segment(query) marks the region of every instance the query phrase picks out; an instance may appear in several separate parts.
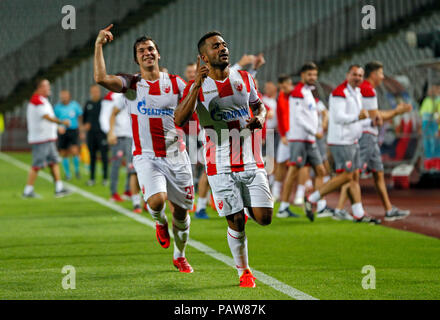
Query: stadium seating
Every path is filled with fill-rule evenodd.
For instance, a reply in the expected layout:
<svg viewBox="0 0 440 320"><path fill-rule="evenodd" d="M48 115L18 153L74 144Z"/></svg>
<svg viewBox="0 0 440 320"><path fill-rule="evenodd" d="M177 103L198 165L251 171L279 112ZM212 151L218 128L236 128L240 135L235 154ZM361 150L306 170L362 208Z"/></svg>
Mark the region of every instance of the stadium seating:
<svg viewBox="0 0 440 320"><path fill-rule="evenodd" d="M124 0L123 5L120 0L80 0L73 2L76 9L76 30L64 30L61 26L61 20L64 16L60 10L66 3L60 0L53 0L49 6L45 0L25 0L19 1L5 0L0 2L0 35L2 42L0 49L0 67L2 71L0 75L0 80L3 84L0 88L0 99L6 98L12 91L18 83L32 79L39 71L50 66L58 59L66 57L69 52L86 44L96 32L97 28L114 21L118 21L126 15L129 11L137 8L143 3L154 0Z"/></svg>
<svg viewBox="0 0 440 320"><path fill-rule="evenodd" d="M367 39L377 32L384 32L392 25L422 11L428 6L432 5L436 2L432 0L409 1L403 0L361 0L355 2L332 15L327 16L299 32L295 33L272 46L268 47L264 50L268 63L259 76L263 79L274 79L277 74L288 71L292 73L297 72L303 63L310 60L319 62L327 59L336 57L345 51L354 47L361 41ZM365 5L373 5L376 10L376 29L362 29L362 23L363 16L362 9Z"/></svg>
<svg viewBox="0 0 440 320"><path fill-rule="evenodd" d="M11 52L15 51L26 42L37 36L47 28L56 23L62 18L61 9L67 3L62 0L51 0L51 6L47 6L47 0L16 1L12 0L4 0L0 2L0 37L5 40L0 48L0 58ZM95 0L78 0L73 3L77 11L91 4ZM27 28L22 28L25 22Z"/></svg>
<svg viewBox="0 0 440 320"><path fill-rule="evenodd" d="M273 80L281 73L295 73L304 62L310 60L321 61L336 56L342 51L355 45L373 34L376 30L362 30L361 25L362 16L361 11L363 4L374 4L377 11L377 31L382 31L392 24L433 3L436 0L420 0L416 1L404 0L334 0L330 1L314 0L300 0L296 1L284 0L226 0L222 1L210 0L178 0L170 3L157 13L116 39L104 49L108 72L112 73L137 71L139 67L133 62L132 51L133 40L144 34L150 35L158 42L162 56L161 65L165 67L172 73L182 74L186 63L195 61L197 53L196 44L203 32L216 29L222 32L229 43L231 54L231 62L238 60L242 54L264 52L267 63L257 76L261 80ZM93 24L84 22L80 24L84 28L82 32L72 33L68 41L58 32L51 33L42 38L35 37L30 41L31 45L43 39L42 44L38 44L38 54L21 55L19 60L15 50L14 55L9 54L8 65L0 57L0 66L4 67L0 79L6 85L0 89L0 98L5 91L9 92L18 81L29 79L42 67L47 67L58 58L66 55L69 51L97 34L98 28L103 26L128 13L128 8L120 6L117 16L111 8L119 4L119 0L108 1L94 0L95 10L84 10L85 14L82 19L88 19L98 7L102 13ZM58 101L58 92L65 88L70 90L74 99L83 104L88 98L89 87L93 82L93 57L89 57L54 81L52 103ZM397 45L403 45L396 40L396 46L385 46L385 49L378 49L382 56L391 55L395 50L402 59L411 60L429 56L429 50L413 50L406 56L401 56ZM323 74L323 79L331 84L339 81L343 69L348 62L344 62L340 69ZM26 101L13 114L17 116L24 116ZM156 0L130 0L133 7L139 2ZM362 54L372 56L372 48ZM75 34L86 34L81 39ZM50 49L55 43L56 51ZM359 24L359 28L352 27Z"/></svg>
<svg viewBox="0 0 440 320"><path fill-rule="evenodd" d="M104 51L109 72L134 72L137 68L132 59L132 47L134 39L143 34L147 34L153 37L158 43L162 54L161 65L167 67L171 73L182 73L186 63L195 60L197 53L196 44L201 35L200 30L220 30L228 41L231 49L231 61L237 61L243 53L256 53L290 35L301 31L322 18L334 14L343 8L353 3L355 0L347 0L325 1L323 5L319 6L320 0L304 1L275 0L270 3L264 0L220 1L208 0L204 1L194 0L187 0L173 2L163 10L106 47ZM54 100L57 100L57 94L62 87L70 87L76 99L82 103L87 99L89 86L93 81L92 56L71 72L55 82L54 87ZM194 15L201 7L211 8L212 15L204 15L195 19ZM236 30L236 23L239 19L241 25L247 26L242 30ZM265 5L268 10L252 10L253 6L260 8ZM229 12L220 17L216 16L216 12ZM75 81L76 75L81 75L83 81ZM263 25L261 21L273 21L268 25ZM181 16L175 13L182 12Z"/></svg>
<svg viewBox="0 0 440 320"><path fill-rule="evenodd" d="M274 0L270 2L264 0L220 1L179 0L172 3L155 15L106 47L105 52L109 72L128 72L136 70L137 66L133 63L131 49L133 40L140 35L145 34L151 35L158 42L162 54L161 65L167 67L171 73L182 73L186 62L194 61L197 53L195 44L201 35L200 30L209 30L218 29L224 34L230 45L232 62L238 60L242 54L264 52L268 62L259 75L261 80L274 79L281 72L295 71L306 60L320 60L335 54L350 43L356 43L373 32L373 30L350 32L349 24L361 22L361 7L368 2L351 0L323 1L319 0L305 1ZM409 14L417 8L433 1L431 0L410 1L402 0L390 0L385 3L377 1L378 20L377 24L384 27ZM66 76L64 83L75 87L71 90L78 93L75 98L82 102L87 99L88 87L93 81L91 64L93 59L90 58ZM316 34L316 44L300 41L306 37ZM55 82L54 98L61 87L62 80ZM204 8L211 13L199 16L195 13ZM81 74L83 81L79 82L72 81L77 74ZM344 41L338 34L348 34L350 37ZM261 21L271 21L271 24L262 24ZM239 20L241 29L235 29ZM260 9L267 6L267 10Z"/></svg>
<svg viewBox="0 0 440 320"><path fill-rule="evenodd" d="M427 49L421 49L411 48L406 41L406 32L411 30L417 32L431 31L435 27L440 25L440 13L434 13L431 17L424 19L418 23L412 24L406 29L401 31L394 35L389 37L384 41L379 42L376 46L354 55L350 58L345 60L340 64L335 66L328 71L321 74L321 81L334 85L336 85L344 79L348 67L353 63L364 64L373 60L378 60L383 62L385 66L385 73L389 75L404 74L408 76L412 84L413 95L417 97L421 97L423 87L426 80L426 76L416 69L412 68L417 63L427 59L433 58L433 54L431 50Z"/></svg>

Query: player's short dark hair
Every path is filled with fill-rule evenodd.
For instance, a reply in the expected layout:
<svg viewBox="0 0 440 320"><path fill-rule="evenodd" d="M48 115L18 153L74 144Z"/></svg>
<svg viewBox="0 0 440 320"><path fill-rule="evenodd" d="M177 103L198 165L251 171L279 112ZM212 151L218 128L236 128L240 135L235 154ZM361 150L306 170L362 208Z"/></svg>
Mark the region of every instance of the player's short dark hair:
<svg viewBox="0 0 440 320"><path fill-rule="evenodd" d="M159 54L160 54L160 51L158 46L154 39L148 36L142 36L138 38L137 38L133 46L133 50L134 58L135 63L138 64L137 60L137 56L136 52L138 45L147 41L152 41L155 46L155 47Z"/></svg>
<svg viewBox="0 0 440 320"><path fill-rule="evenodd" d="M300 72L301 73L312 70L318 70L318 66L313 62L308 62L306 63L301 67Z"/></svg>
<svg viewBox="0 0 440 320"><path fill-rule="evenodd" d="M205 43L206 39L210 38L214 36L218 36L223 37L223 35L218 31L214 31L216 30L208 32L206 34L202 36L198 42L198 51L200 54L202 53L201 50Z"/></svg>
<svg viewBox="0 0 440 320"><path fill-rule="evenodd" d="M191 66L196 65L196 62L188 62L186 66L187 67Z"/></svg>
<svg viewBox="0 0 440 320"><path fill-rule="evenodd" d="M353 64L349 66L348 71L349 72L354 68L363 68L358 64Z"/></svg>
<svg viewBox="0 0 440 320"><path fill-rule="evenodd" d="M377 61L373 61L368 63L365 65L365 78L368 78L372 72L376 71L380 69L383 69L383 65L381 62Z"/></svg>
<svg viewBox="0 0 440 320"><path fill-rule="evenodd" d="M42 83L43 82L49 79L43 78L37 78L36 80L35 78L34 84L34 88L35 90L39 88Z"/></svg>
<svg viewBox="0 0 440 320"><path fill-rule="evenodd" d="M289 75L285 74L280 74L278 77L278 83L281 84L289 80L291 80L291 77Z"/></svg>

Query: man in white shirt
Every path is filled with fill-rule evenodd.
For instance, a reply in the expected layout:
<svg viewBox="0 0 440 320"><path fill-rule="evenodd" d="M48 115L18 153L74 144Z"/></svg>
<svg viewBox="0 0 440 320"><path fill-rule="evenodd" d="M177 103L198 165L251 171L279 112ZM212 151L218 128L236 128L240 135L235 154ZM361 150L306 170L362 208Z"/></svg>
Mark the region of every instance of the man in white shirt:
<svg viewBox="0 0 440 320"><path fill-rule="evenodd" d="M362 170L372 172L376 189L384 207L385 211L385 220L389 222L406 218L410 214L410 210L403 210L393 206L390 200L386 186L384 174L384 167L382 161L379 143L378 142L378 127L373 124L377 121L379 126L383 121L387 121L398 115L412 111L412 106L405 103L400 103L394 110L379 110L377 94L375 89L381 84L384 78L383 67L383 63L376 61L366 63L365 70L365 80L360 86L363 108L367 110L371 119L363 120L363 130L362 135L359 141ZM335 213L335 218L344 220L349 217L349 213L343 209L344 205L348 196L346 192L346 188L342 188L339 203ZM376 121L370 121L375 118Z"/></svg>
<svg viewBox="0 0 440 320"><path fill-rule="evenodd" d="M125 191L123 195L126 199L131 197L134 213L142 213L141 205L140 190L133 164L133 159L131 150L132 146L132 139L130 119L127 109L127 104L124 95L120 93L109 92L103 100L102 105L101 114L110 106L110 114L107 125L101 123L101 127L107 135L107 139L111 149L111 164L110 181L111 201L122 202L123 200L117 191L119 176L119 169L125 156L127 174L126 178ZM106 120L102 118L102 122Z"/></svg>
<svg viewBox="0 0 440 320"><path fill-rule="evenodd" d="M34 184L39 170L49 166L55 182L55 197L62 197L70 193L63 186L60 175L59 164L60 160L55 143L57 139L57 125L70 126L70 121L66 120L62 121L56 118L51 104L47 98L50 96L51 92L50 82L46 79L39 79L36 83L36 89L29 102L27 109L28 143L32 146L32 167L29 172L27 183L23 193L23 197L28 198L33 198L38 197L34 190Z"/></svg>
<svg viewBox="0 0 440 320"><path fill-rule="evenodd" d="M312 205L328 194L338 189L348 182L350 183L349 190L355 221L362 222L379 224L380 221L365 214L361 201L361 195L359 183L359 169L361 168L360 157L360 150L358 142L362 134L362 120L368 118L368 111L362 108L362 98L359 86L360 86L363 80L364 70L358 65L351 65L347 74L346 80L333 91L330 97L329 104L330 111L329 120L328 143L333 156L337 175L324 185L306 198L304 206L307 216L314 216Z"/></svg>
<svg viewBox="0 0 440 320"><path fill-rule="evenodd" d="M316 64L312 62L307 62L301 69L301 80L295 87L290 94L289 99L289 128L286 135L289 142L290 157L289 160L289 169L285 178L280 207L276 217L285 218L294 216L288 207L290 206L289 199L292 192L293 186L299 170L308 164L312 166L316 174L316 187L319 188L323 183L325 172L321 155L316 143L316 139L322 138L322 132L318 132L319 126L319 121L318 110L316 100L312 93L315 84L318 78L318 68ZM324 199L318 200L318 212L331 211L327 206ZM314 216L310 215L308 218L313 221Z"/></svg>

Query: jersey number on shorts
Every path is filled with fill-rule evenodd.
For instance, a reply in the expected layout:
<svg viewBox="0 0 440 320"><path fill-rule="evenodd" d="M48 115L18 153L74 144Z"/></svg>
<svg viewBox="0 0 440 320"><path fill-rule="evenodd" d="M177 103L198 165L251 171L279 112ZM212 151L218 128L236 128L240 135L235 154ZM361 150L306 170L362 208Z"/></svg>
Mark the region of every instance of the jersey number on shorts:
<svg viewBox="0 0 440 320"><path fill-rule="evenodd" d="M193 200L194 198L194 186L187 186L189 187L185 187L185 191L187 192L186 199Z"/></svg>

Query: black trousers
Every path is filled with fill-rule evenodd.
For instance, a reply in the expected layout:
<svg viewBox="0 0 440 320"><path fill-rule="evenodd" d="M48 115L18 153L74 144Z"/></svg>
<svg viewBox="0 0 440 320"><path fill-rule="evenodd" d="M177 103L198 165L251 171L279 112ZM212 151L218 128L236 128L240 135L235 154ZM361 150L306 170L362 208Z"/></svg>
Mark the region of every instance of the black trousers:
<svg viewBox="0 0 440 320"><path fill-rule="evenodd" d="M89 131L87 134L87 144L89 149L90 155L90 179L95 181L95 171L96 165L97 151L99 151L101 156L103 168L103 179L108 179L108 155L109 149L106 136L102 131L98 132L93 132Z"/></svg>

